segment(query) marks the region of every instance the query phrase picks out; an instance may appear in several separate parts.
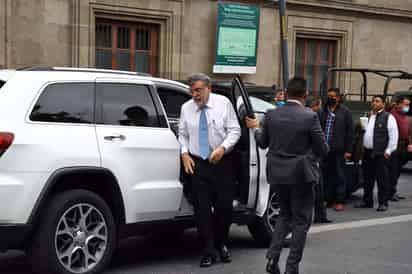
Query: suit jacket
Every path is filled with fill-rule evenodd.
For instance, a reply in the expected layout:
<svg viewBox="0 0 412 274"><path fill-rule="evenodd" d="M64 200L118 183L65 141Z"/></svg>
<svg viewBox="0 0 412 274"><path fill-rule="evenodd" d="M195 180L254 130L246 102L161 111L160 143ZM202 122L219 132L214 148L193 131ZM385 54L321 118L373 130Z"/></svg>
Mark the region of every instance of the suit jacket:
<svg viewBox="0 0 412 274"><path fill-rule="evenodd" d="M328 148L320 124L319 119L317 114L309 109L295 102L288 102L284 107L271 110L267 113L261 129L257 130L255 135L257 143L262 149L269 148L267 156L267 177L270 184L295 184L304 182L308 166L313 166L307 161L316 160L311 155L318 157L326 156L328 152Z"/></svg>
<svg viewBox="0 0 412 274"><path fill-rule="evenodd" d="M352 115L349 109L345 105L339 104L335 111L335 121L333 131L333 135L332 140L330 146L330 150L334 152L341 153L350 152L348 153L353 153L354 137L354 128ZM327 117L329 112L326 106L323 109L320 119L321 125L324 130L326 126Z"/></svg>

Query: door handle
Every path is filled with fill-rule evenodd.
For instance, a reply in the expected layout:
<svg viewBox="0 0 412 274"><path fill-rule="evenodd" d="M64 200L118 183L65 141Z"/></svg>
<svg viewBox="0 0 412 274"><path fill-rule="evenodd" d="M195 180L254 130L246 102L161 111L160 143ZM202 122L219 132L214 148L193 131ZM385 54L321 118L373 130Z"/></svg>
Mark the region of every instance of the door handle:
<svg viewBox="0 0 412 274"><path fill-rule="evenodd" d="M104 136L104 139L109 141L118 140L123 141L127 138L123 135L119 134L120 135L114 135Z"/></svg>

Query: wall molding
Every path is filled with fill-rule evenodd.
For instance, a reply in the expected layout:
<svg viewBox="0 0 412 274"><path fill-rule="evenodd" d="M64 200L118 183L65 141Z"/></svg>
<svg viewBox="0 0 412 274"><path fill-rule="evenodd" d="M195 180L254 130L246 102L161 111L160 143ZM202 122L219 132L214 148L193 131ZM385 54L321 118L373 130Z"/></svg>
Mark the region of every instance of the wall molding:
<svg viewBox="0 0 412 274"><path fill-rule="evenodd" d="M307 0L288 0L287 5L291 7L308 7L329 9L337 11L355 12L356 13L362 14L377 15L407 19L412 19L412 10L392 8L355 3L351 1L333 0L324 1L316 0L309 1ZM277 1L274 3L269 3L269 1L264 1L264 6L278 6Z"/></svg>
<svg viewBox="0 0 412 274"><path fill-rule="evenodd" d="M297 13L292 15L288 15L288 34L290 38L289 48L290 52L289 56L290 68L290 74L295 75L296 42L297 38L319 39L332 40L336 41L337 45L336 54L337 52L336 66L351 67L352 65L353 43L353 30L354 26L353 21L344 17L340 18L330 18L327 16L319 16L316 18L309 16L306 14L301 16ZM334 29L326 26L328 21L336 23L337 22L341 23L340 26L335 25ZM347 78L343 77L338 80L341 86L347 86ZM307 20L311 23L302 22L298 22L302 20Z"/></svg>
<svg viewBox="0 0 412 274"><path fill-rule="evenodd" d="M173 78L172 72L176 71L176 67L181 65L180 57L177 58L175 50L181 48L181 37L175 37L180 35L181 22L176 22L176 12L182 12L184 0L168 0L181 5L178 11L174 10L170 10L150 9L142 7L137 4L134 6L125 6L100 3L89 1L73 0L72 17L72 22L73 26L72 35L73 42L72 53L72 65L80 67L95 67L95 20L100 18L121 21L158 24L160 26L159 49L159 73L161 77Z"/></svg>

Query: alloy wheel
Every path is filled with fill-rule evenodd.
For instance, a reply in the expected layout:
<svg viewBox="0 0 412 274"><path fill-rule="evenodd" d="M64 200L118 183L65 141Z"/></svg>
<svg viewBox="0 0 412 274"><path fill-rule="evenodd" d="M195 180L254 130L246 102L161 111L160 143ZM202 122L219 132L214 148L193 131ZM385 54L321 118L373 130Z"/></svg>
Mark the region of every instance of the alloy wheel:
<svg viewBox="0 0 412 274"><path fill-rule="evenodd" d="M102 259L108 244L108 230L106 222L101 212L91 204L82 203L74 205L63 214L58 223L55 235L55 242L56 254L60 262L66 270L72 273L86 273L95 267Z"/></svg>

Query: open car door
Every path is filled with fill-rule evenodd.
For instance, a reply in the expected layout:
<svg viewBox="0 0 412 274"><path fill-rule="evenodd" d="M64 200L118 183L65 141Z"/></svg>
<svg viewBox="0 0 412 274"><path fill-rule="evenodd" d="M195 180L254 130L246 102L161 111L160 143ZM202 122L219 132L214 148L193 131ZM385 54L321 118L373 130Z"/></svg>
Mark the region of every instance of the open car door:
<svg viewBox="0 0 412 274"><path fill-rule="evenodd" d="M262 216L266 209L269 193L269 187L266 182L263 170L265 167L266 158L263 151L258 148L254 136L254 131L246 128L244 121L246 117L255 117L255 113L252 106L248 93L240 77L238 76L232 80L231 98L241 125L242 131L242 135L237 146L236 147L234 152L238 154L237 173L237 181L239 186L240 202L246 205L246 208L255 212L258 216Z"/></svg>

